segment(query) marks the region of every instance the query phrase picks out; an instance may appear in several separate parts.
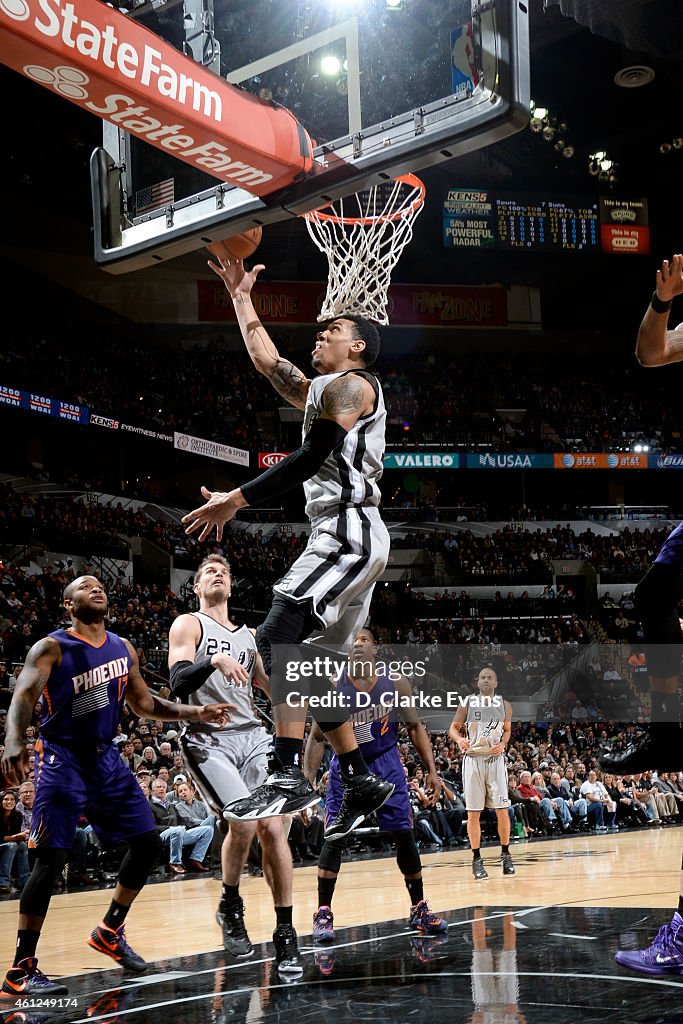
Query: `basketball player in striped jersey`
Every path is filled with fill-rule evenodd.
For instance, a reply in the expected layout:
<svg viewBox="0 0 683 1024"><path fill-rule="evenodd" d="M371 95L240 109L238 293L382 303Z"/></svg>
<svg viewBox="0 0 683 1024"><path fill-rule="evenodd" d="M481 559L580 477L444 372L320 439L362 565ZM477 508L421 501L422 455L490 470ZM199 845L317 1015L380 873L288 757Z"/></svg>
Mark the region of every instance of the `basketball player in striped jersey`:
<svg viewBox="0 0 683 1024"><path fill-rule="evenodd" d="M238 627L230 620L228 604L231 590L230 565L223 556L214 554L204 559L196 571L193 589L199 600L199 612L178 616L169 633L169 662L172 693L196 706L228 699L234 707L230 721L225 727L197 722L189 723L181 739L187 763L201 790L220 813L225 804L244 797L267 779L268 757L272 749L272 738L261 723L253 700L252 682L269 693L266 674L251 630L245 625ZM239 894L239 883L253 837L257 834L262 848L264 874L273 895L277 924L273 937L280 974L300 975L303 971L298 954L296 933L292 925L292 861L282 816L259 821L232 821L222 846L222 894L216 918L222 927L224 948L236 958L250 957L254 951L244 924L244 905Z"/></svg>
<svg viewBox="0 0 683 1024"><path fill-rule="evenodd" d="M23 737L37 702L41 701L41 738L35 749L35 795L29 844L36 851L32 873L20 896L16 957L2 985L2 993L37 998L67 994L66 986L49 980L37 967L36 949L56 879L60 876L72 847L79 818L85 815L99 836L113 842L126 841L129 848L121 865L111 905L88 939L89 946L105 954L126 970L142 973L148 965L126 942L123 926L128 912L157 860L161 846L150 807L133 773L124 763L114 742L124 701L136 715L170 721L188 719L220 725L229 718L230 704L220 702L198 707L169 702L151 693L142 679L135 650L129 641L105 630L107 598L99 579L89 575L76 578L64 590L64 606L71 619L71 628L54 631L31 648L17 683L8 715L5 748L0 767L10 785L24 779L27 755Z"/></svg>
<svg viewBox="0 0 683 1024"><path fill-rule="evenodd" d="M231 803L224 812L227 817L253 820L313 806L319 799L301 771L306 696L301 680L296 688L304 697L304 707L288 708L286 701L291 685L270 670L275 646L297 644L321 632L326 644L346 649L367 618L374 585L386 567L390 538L378 510L385 441L385 410L381 386L369 369L379 354L379 335L374 324L358 315L339 315L317 333L311 366L320 376L312 380L279 353L257 317L250 294L262 265L247 273L241 261L208 265L222 278L234 303L237 319L249 354L255 366L290 404L304 411L302 447L250 483L227 493L202 491L207 503L184 517L188 534L200 530L199 539L204 541L215 527L219 541L225 524L244 506L268 500L302 483L312 530L306 549L275 587L272 609L256 633L256 644L270 678L276 728L276 770L249 798ZM355 739L348 714L338 709L329 721L317 720L338 755L344 791L338 814L326 829L326 839L341 838L392 795L394 785L369 772Z"/></svg>
<svg viewBox="0 0 683 1024"><path fill-rule="evenodd" d="M463 789L468 816L467 829L473 856L472 870L476 880L488 878L480 850L481 837L480 816L484 807L491 807L496 811L498 831L502 849L502 866L504 875L515 875L515 870L509 850L510 832L508 781L504 752L510 740L512 709L510 703L496 695L497 675L493 668L487 667L480 671L477 683L479 694L468 697L466 706L458 707L450 728L450 736L457 744L463 755L462 762ZM492 704L483 706L481 698L487 698Z"/></svg>

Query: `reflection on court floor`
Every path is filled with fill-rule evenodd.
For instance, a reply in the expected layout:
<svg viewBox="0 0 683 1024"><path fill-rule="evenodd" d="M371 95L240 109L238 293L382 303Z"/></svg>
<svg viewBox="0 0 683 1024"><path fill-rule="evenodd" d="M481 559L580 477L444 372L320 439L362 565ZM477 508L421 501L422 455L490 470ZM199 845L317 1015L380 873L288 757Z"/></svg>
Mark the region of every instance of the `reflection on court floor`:
<svg viewBox="0 0 683 1024"><path fill-rule="evenodd" d="M339 930L335 944L317 948L301 936L305 970L302 980L286 985L278 975L267 945L257 946L253 960L236 964L221 951L155 963L148 976L128 980L117 971L69 979L69 1006L18 1008L12 1003L3 1003L1 1020L12 1024L51 1021L67 1023L144 1021L153 1024L263 1024L332 1021L336 1024L407 1022L411 1024L516 1024L610 1021L669 1024L683 1020L683 978L644 978L618 968L613 959L615 949L647 946L663 914L636 908L550 907L487 908L483 906L448 913L448 935L428 939L407 931L404 920Z"/></svg>

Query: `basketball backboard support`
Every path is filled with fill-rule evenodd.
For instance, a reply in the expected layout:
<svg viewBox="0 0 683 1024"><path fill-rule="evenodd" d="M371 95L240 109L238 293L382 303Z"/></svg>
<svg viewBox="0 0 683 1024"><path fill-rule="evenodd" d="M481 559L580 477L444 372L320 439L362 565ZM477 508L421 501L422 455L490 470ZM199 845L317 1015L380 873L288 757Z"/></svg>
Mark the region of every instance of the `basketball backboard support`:
<svg viewBox="0 0 683 1024"><path fill-rule="evenodd" d="M313 171L285 189L258 197L245 190L211 178L105 123L103 147L91 159L96 262L106 271L122 273L161 262L255 226L286 220L367 186L453 158L497 142L523 127L529 114L528 9L521 0L400 0L391 4L382 0L254 0L248 4L232 3L228 12L216 10L213 24L226 81L290 109L315 142ZM135 208L135 193L170 180L174 180L173 200L140 215Z"/></svg>

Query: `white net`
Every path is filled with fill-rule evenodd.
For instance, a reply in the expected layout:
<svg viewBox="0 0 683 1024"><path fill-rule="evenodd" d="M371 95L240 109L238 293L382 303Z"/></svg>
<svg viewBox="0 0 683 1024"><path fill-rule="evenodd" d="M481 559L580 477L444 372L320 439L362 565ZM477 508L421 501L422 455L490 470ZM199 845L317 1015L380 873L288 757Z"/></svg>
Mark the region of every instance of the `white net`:
<svg viewBox="0 0 683 1024"><path fill-rule="evenodd" d="M317 247L326 255L328 262L328 288L318 321L346 314L361 315L384 325L388 324L388 291L392 272L403 250L412 237L414 221L424 204L425 187L414 175L406 175L341 199L328 206L305 215L308 231Z"/></svg>

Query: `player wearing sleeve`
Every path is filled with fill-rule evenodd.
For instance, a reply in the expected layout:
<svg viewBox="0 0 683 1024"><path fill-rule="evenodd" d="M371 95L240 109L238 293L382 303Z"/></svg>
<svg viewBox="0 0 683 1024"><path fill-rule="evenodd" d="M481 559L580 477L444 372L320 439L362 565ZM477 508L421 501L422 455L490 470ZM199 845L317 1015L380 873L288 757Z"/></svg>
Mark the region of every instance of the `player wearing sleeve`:
<svg viewBox="0 0 683 1024"><path fill-rule="evenodd" d="M635 592L636 607L642 622L650 681L652 708L651 722L642 732L638 739L622 752L602 754L599 761L604 770L618 774L635 774L652 769L679 772L683 766L683 729L681 725L680 670L683 641L678 609L683 593L683 522L667 538L649 571L638 585ZM656 274L656 287L639 329L636 346L636 357L643 367L660 367L683 360L683 322L673 330L667 329L673 299L683 294L683 254L675 254L670 262L665 260ZM621 950L615 955L618 963L646 974L683 974L683 865L682 861L680 898L671 923L660 928L650 947L642 950Z"/></svg>
<svg viewBox="0 0 683 1024"><path fill-rule="evenodd" d="M122 968L140 973L148 964L126 944L124 929L125 918L154 865L161 847L151 810L133 773L124 763L114 742L124 701L136 715L170 721L186 719L219 724L229 719L230 704L220 702L200 707L168 702L151 693L142 678L135 649L129 642L105 630L107 599L103 585L93 576L78 577L64 590L64 606L71 619L71 627L55 631L31 647L16 687L8 715L6 741L0 767L9 785L25 779L26 753L23 738L37 702L41 701L41 737L35 748L35 793L29 847L35 850L34 868L21 894L16 954L2 987L4 993L35 997L67 994L66 986L49 980L37 967L36 948L55 882L63 870L73 842L79 817L85 815L99 837L113 842L126 841L129 848L121 864L111 905L88 939L89 945L114 959Z"/></svg>
<svg viewBox="0 0 683 1024"><path fill-rule="evenodd" d="M390 538L378 510L385 441L385 409L381 387L369 369L379 354L379 335L374 324L360 316L340 315L317 333L311 364L320 376L311 381L279 353L257 317L250 295L261 265L246 273L242 262L223 262L210 265L224 282L232 298L247 350L255 366L290 404L304 410L303 441L299 449L253 481L228 493L202 491L207 503L184 518L188 533L200 530L200 540L207 539L214 527L219 540L224 526L244 505L261 502L303 483L312 530L306 549L274 588L274 601L265 622L257 629L256 642L270 680L276 728L275 753L277 766L266 782L244 800L235 801L224 810L228 817L252 820L312 807L318 799L301 770L305 713L285 703L291 685L271 670L275 646L297 644L318 633L328 645L345 649L366 620L375 583L386 567ZM318 721L339 758L344 795L337 817L326 829L327 839L340 838L352 831L354 823L382 805L393 793L393 786L368 771L347 716L341 710L333 721ZM300 680L296 689L306 698Z"/></svg>
<svg viewBox="0 0 683 1024"><path fill-rule="evenodd" d="M179 616L172 625L169 637L169 662L172 693L197 705L228 699L234 706L231 721L224 726L190 722L181 738L186 760L201 790L220 815L223 805L244 797L266 780L273 740L261 722L252 697L252 681L268 693L267 676L251 630L245 626L237 627L230 619L228 606L231 589L230 565L222 555L209 555L198 567L194 580L194 591L199 600L199 612ZM254 954L244 922L244 904L239 893L239 882L253 838L257 835L262 847L264 876L272 892L277 926L273 936L279 973L297 977L303 970L298 953L296 932L292 925L292 859L287 840L288 820L279 816L257 821L232 820L222 846L222 892L217 914L225 950L240 960Z"/></svg>
<svg viewBox="0 0 683 1024"><path fill-rule="evenodd" d="M463 790L467 812L467 830L473 856L472 871L476 880L488 878L481 854L481 835L480 816L484 807L491 807L496 811L498 832L502 850L502 867L504 875L515 875L515 870L509 850L510 832L508 781L504 752L510 740L512 711L511 705L496 694L497 674L490 666L480 670L477 683L479 694L468 698L467 705L458 707L448 734L457 744L463 756L462 765ZM492 704L482 705L481 698L486 698Z"/></svg>
<svg viewBox="0 0 683 1024"><path fill-rule="evenodd" d="M337 692L346 699L359 746L371 770L394 785L393 796L376 812L380 828L390 833L395 844L397 862L410 897L409 923L411 928L425 935L437 935L447 931L447 922L431 912L424 896L421 862L412 826L412 816L405 773L397 748L399 719L407 725L409 738L427 771L425 786L433 804L441 793L441 783L436 772L430 738L413 707L395 707L396 696L409 697L412 691L407 679L393 681L376 666L377 647L374 635L368 628L362 628L356 636L350 654L348 667L336 684ZM334 922L331 905L347 836L332 841L325 839L320 855L318 869L318 907L313 920L313 937L316 942L334 941ZM322 730L314 723L305 751L305 773L313 786L322 759L325 739ZM326 799L326 818L335 818L343 796L339 759L335 753L331 761Z"/></svg>

